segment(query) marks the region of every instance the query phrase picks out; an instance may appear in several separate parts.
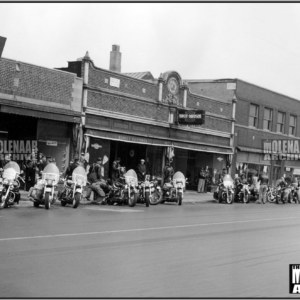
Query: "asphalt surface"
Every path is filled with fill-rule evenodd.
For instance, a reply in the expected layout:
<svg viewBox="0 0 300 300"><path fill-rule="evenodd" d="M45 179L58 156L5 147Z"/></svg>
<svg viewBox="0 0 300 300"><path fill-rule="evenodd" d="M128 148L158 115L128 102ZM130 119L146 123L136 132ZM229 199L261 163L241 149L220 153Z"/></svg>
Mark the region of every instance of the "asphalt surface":
<svg viewBox="0 0 300 300"><path fill-rule="evenodd" d="M300 243L298 235L300 224L300 205L292 204L278 205L269 203L265 205L235 203L231 205L216 203L210 195L203 195L186 193L184 205L167 204L147 207L139 204L133 208L122 206L82 205L75 209L70 206L63 207L56 205L47 210L42 207L36 209L29 201L22 201L19 207L13 207L0 211L0 298L78 297L82 298L93 297L101 298L114 297L169 297L173 298L196 297L290 297L289 290L289 264L300 264Z"/></svg>

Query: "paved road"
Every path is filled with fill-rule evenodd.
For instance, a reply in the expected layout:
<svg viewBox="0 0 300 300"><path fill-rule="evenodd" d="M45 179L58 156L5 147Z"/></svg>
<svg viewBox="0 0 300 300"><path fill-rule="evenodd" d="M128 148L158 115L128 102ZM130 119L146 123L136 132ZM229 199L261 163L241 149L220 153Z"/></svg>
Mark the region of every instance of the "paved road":
<svg viewBox="0 0 300 300"><path fill-rule="evenodd" d="M211 201L180 206L169 204L148 207L139 204L135 208L108 206L81 206L77 208L54 206L49 211L31 206L0 210L0 297L73 297L200 297L288 297L289 277L288 272L289 264L300 263L300 243L299 239L300 215L300 205L292 204L279 205L273 204L260 205L250 204L246 205L237 203L230 205L215 203Z"/></svg>

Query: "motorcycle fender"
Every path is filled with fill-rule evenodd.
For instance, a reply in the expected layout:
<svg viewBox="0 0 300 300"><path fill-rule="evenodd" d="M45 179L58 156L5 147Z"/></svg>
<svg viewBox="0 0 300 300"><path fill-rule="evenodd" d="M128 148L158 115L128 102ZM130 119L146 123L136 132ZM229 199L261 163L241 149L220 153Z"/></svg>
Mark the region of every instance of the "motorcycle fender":
<svg viewBox="0 0 300 300"><path fill-rule="evenodd" d="M46 187L45 190L45 192L51 192L52 191L51 187Z"/></svg>

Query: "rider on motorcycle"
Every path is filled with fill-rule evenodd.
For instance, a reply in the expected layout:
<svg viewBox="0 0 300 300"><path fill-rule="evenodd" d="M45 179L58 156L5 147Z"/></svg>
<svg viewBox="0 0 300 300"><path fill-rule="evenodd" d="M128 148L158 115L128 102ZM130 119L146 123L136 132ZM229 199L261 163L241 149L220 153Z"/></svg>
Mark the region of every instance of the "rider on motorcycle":
<svg viewBox="0 0 300 300"><path fill-rule="evenodd" d="M166 165L163 170L164 182L166 183L170 183L172 181L172 177L174 174L174 170L172 166L171 167L172 159L171 159L166 162Z"/></svg>
<svg viewBox="0 0 300 300"><path fill-rule="evenodd" d="M112 180L114 181L118 181L120 177L120 172L121 164L120 166L121 159L118 157L113 163L112 167L113 171L112 172Z"/></svg>
<svg viewBox="0 0 300 300"><path fill-rule="evenodd" d="M144 181L145 180L146 170L145 160L143 158L142 160L141 158L140 163L137 168L137 174L139 183L140 181Z"/></svg>

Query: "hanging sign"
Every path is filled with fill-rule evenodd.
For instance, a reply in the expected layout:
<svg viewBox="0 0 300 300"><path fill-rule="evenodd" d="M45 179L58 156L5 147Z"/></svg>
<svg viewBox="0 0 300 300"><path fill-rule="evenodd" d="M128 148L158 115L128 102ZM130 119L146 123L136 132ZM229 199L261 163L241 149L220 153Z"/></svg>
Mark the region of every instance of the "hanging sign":
<svg viewBox="0 0 300 300"><path fill-rule="evenodd" d="M46 145L49 146L57 146L57 141L46 141Z"/></svg>
<svg viewBox="0 0 300 300"><path fill-rule="evenodd" d="M205 111L203 110L184 110L178 109L178 124L191 125L201 125L205 123Z"/></svg>

